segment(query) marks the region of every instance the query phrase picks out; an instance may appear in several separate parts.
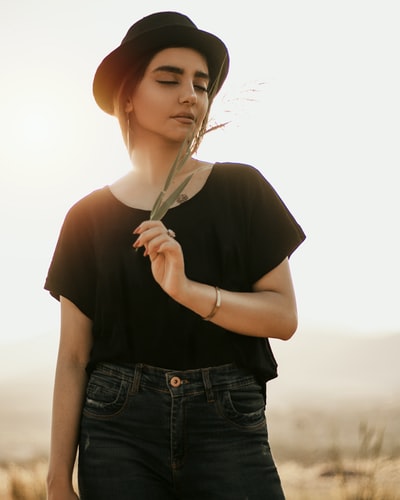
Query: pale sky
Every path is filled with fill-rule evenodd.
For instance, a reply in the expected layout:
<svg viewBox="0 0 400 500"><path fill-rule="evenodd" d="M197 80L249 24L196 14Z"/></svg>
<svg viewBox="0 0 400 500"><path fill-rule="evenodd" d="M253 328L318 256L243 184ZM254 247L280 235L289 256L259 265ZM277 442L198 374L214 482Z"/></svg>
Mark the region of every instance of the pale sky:
<svg viewBox="0 0 400 500"><path fill-rule="evenodd" d="M0 0L0 174L2 193L0 200L1 253L0 265L1 343L58 330L58 304L42 288L61 224L68 208L82 196L122 175L130 167L116 121L97 108L91 93L92 75L103 57L118 45L130 26L141 17L157 10L177 10L187 14L199 27L221 36L231 53L231 72L211 115L218 121L232 120L225 129L205 138L199 156L207 160L248 162L258 168L274 186L307 234L307 241L292 255L291 264L298 300L300 328L363 335L377 335L400 332L399 297L400 269L398 258L400 254L398 174L400 163L400 69L399 65L400 23L396 0L286 0L233 2L229 0L193 2L186 1L70 0Z"/></svg>

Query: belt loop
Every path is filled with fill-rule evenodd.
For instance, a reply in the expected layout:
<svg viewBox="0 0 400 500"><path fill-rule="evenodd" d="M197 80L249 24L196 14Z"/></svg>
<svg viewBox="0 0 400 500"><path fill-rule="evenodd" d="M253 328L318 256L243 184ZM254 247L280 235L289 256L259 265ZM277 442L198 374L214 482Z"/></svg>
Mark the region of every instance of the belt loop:
<svg viewBox="0 0 400 500"><path fill-rule="evenodd" d="M210 403L214 402L214 398L211 381L210 378L210 372L209 368L205 368L207 369L201 369L203 381L207 398L207 402Z"/></svg>
<svg viewBox="0 0 400 500"><path fill-rule="evenodd" d="M134 371L132 384L130 394L134 394L140 391L139 390L141 378L142 369L143 365L139 363L138 363L134 365Z"/></svg>

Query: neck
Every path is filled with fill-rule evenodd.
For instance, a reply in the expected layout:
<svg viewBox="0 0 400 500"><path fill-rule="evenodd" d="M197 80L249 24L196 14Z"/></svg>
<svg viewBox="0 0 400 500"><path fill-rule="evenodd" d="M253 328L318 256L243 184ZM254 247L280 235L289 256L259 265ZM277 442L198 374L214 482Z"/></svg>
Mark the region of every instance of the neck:
<svg viewBox="0 0 400 500"><path fill-rule="evenodd" d="M133 167L133 171L137 174L147 183L151 185L157 185L165 181L170 169L178 154L180 149L180 145L175 143L168 144L163 143L162 145L159 144L152 147L141 148L136 146L131 153L131 160ZM183 171L190 167L194 160L190 157L184 166L182 170Z"/></svg>

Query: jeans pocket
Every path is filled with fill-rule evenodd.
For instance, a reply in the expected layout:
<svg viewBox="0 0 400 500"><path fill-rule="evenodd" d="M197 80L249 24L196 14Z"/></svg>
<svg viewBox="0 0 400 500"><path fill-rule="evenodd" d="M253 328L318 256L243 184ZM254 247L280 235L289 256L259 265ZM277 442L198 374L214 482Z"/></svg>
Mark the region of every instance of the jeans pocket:
<svg viewBox="0 0 400 500"><path fill-rule="evenodd" d="M256 384L252 384L247 386L225 390L217 393L216 402L218 410L221 416L228 420L235 425L244 428L257 428L265 425L265 404L263 395L260 387Z"/></svg>
<svg viewBox="0 0 400 500"><path fill-rule="evenodd" d="M129 391L129 385L128 381L122 379L114 376L97 371L92 373L87 386L86 395L83 411L86 416L97 417L107 417L112 416L120 412L125 405Z"/></svg>

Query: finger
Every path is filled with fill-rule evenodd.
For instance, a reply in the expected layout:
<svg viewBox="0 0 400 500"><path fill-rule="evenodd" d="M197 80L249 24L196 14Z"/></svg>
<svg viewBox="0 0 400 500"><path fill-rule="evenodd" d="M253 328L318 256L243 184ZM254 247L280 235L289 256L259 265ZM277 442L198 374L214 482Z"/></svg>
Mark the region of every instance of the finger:
<svg viewBox="0 0 400 500"><path fill-rule="evenodd" d="M148 241L145 245L145 255L156 253L163 253L172 250L176 248L177 244L174 239L169 236L164 232Z"/></svg>
<svg viewBox="0 0 400 500"><path fill-rule="evenodd" d="M151 227L146 230L143 226L137 231L135 230L138 237L133 245L136 248L145 245L150 241L160 235L167 236L165 227L156 226L158 227Z"/></svg>
<svg viewBox="0 0 400 500"><path fill-rule="evenodd" d="M133 232L135 234L141 234L146 231L150 229L159 227L165 231L166 231L166 227L164 225L161 221L157 221L147 220L138 225Z"/></svg>

